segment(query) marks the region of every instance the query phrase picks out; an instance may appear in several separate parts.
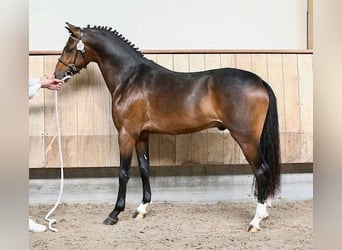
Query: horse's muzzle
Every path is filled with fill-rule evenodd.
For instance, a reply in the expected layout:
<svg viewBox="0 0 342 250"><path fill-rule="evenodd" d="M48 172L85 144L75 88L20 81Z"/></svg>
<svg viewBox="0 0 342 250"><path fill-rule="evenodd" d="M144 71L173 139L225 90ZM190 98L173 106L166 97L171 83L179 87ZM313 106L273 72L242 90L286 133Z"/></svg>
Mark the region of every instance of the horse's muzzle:
<svg viewBox="0 0 342 250"><path fill-rule="evenodd" d="M65 84L73 75L74 74L70 71L66 71L66 72L63 73L65 74L59 74L55 72L53 76L58 79L63 80Z"/></svg>

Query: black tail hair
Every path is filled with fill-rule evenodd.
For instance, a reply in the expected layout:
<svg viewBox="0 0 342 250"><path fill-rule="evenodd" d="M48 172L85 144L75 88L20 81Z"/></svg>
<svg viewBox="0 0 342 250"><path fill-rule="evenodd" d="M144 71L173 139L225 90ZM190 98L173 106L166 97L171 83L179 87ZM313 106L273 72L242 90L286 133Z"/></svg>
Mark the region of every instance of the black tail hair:
<svg viewBox="0 0 342 250"><path fill-rule="evenodd" d="M277 101L274 93L270 86L263 80L263 83L269 95L269 106L260 140L260 146L262 157L263 163L266 163L269 167L269 171L268 178L266 186L266 192L269 196L273 196L280 187L280 177L281 173L280 154L279 126L278 119L277 105Z"/></svg>

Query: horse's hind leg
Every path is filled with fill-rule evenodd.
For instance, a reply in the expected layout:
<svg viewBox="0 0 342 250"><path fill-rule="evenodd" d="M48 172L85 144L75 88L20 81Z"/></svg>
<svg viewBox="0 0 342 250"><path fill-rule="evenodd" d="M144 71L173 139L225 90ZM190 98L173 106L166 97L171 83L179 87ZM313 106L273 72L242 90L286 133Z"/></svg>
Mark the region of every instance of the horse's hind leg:
<svg viewBox="0 0 342 250"><path fill-rule="evenodd" d="M269 172L267 164L263 164L261 153L259 147L259 135L243 134L231 132L233 138L237 141L241 148L247 160L251 166L256 179L257 188L258 192L257 200L258 200L256 211L254 217L250 223L247 231L251 232L255 232L260 230L259 223L264 219L268 217L268 211L267 213L266 203L267 195L266 190L267 180Z"/></svg>
<svg viewBox="0 0 342 250"><path fill-rule="evenodd" d="M133 217L139 219L144 218L147 213L146 209L151 200L151 191L149 179L149 171L150 173L149 164L148 139L148 134L142 134L138 139L135 146L136 147L136 151L139 164L139 170L142 181L143 191L143 195L142 202L137 209Z"/></svg>

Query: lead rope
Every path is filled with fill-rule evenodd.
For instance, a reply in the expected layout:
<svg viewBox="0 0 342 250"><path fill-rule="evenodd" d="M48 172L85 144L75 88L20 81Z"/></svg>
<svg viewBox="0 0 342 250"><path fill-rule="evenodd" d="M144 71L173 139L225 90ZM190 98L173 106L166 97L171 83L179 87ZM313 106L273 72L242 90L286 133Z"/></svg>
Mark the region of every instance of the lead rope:
<svg viewBox="0 0 342 250"><path fill-rule="evenodd" d="M63 191L64 181L64 170L63 157L61 143L60 129L59 122L59 118L58 99L58 92L56 89L55 94L55 102L56 122L58 142L59 155L61 167L61 178L59 195L56 202L54 206L48 213L45 217L45 220L49 222L49 229L54 232L58 232L59 231L55 228L51 225L57 223L56 219L50 219L48 218L54 211L57 207L61 199ZM64 81L67 79L71 78L71 76L67 76L62 79Z"/></svg>

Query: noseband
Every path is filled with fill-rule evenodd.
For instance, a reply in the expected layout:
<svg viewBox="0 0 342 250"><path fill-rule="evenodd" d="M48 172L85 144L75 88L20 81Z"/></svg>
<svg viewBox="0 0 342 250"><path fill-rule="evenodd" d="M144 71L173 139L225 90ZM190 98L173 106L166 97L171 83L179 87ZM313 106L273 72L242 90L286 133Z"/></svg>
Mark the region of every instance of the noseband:
<svg viewBox="0 0 342 250"><path fill-rule="evenodd" d="M81 72L79 71L83 68L87 68L85 56L85 48L84 44L82 40L83 35L83 31L81 28L80 35L80 39L77 38L72 36L73 35L69 36L74 40L78 42L76 46L76 48L77 50L72 64L68 64L64 62L60 57L58 60L59 62L68 67L69 67L70 71L73 74L71 75ZM81 53L84 62L84 66L81 68L78 68L75 63L76 63L76 60L79 53Z"/></svg>

